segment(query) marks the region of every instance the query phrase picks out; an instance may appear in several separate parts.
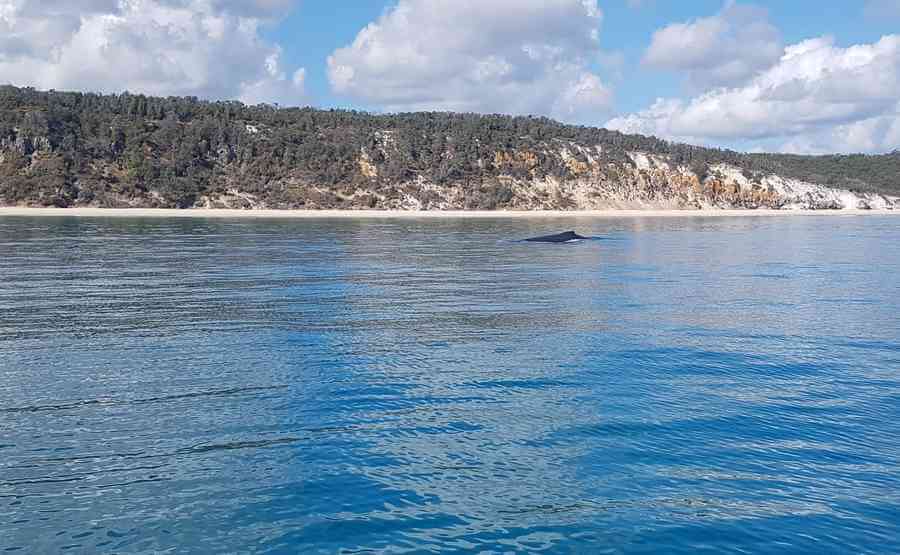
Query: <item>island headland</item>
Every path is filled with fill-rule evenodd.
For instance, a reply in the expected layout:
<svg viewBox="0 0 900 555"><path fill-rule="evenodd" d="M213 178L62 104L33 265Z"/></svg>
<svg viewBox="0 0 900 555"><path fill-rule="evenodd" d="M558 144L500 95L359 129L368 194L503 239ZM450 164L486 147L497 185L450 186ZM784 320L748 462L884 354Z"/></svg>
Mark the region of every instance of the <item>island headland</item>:
<svg viewBox="0 0 900 555"><path fill-rule="evenodd" d="M884 211L900 208L900 154L811 156L746 153L699 147L598 128L566 125L545 118L432 112L378 115L355 111L249 106L233 101L212 102L180 97L159 98L133 94L108 95L59 92L0 86L0 205L10 207L344 211L482 211L527 212L704 210L798 210Z"/></svg>

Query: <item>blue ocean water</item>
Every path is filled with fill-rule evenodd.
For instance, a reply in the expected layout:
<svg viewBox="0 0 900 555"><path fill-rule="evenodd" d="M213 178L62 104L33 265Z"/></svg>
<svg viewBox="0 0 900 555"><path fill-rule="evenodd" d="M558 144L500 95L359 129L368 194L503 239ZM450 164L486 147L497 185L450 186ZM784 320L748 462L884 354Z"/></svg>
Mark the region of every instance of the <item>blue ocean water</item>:
<svg viewBox="0 0 900 555"><path fill-rule="evenodd" d="M893 217L815 217L590 219L288 220L0 218L0 552L206 553L546 552L567 553L899 553L900 536L900 219ZM570 229L606 239L559 245L516 243L512 239Z"/></svg>

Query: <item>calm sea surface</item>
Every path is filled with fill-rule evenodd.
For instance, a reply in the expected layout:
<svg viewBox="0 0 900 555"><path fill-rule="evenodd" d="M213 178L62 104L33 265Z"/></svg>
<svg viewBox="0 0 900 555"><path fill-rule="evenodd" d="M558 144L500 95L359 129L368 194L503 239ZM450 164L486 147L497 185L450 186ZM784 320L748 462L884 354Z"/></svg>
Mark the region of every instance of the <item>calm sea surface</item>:
<svg viewBox="0 0 900 555"><path fill-rule="evenodd" d="M0 218L0 550L26 552L246 552L307 553L521 551L600 553L900 553L900 217L819 217L478 220L287 220ZM558 245L515 243L509 239L570 229L607 240Z"/></svg>

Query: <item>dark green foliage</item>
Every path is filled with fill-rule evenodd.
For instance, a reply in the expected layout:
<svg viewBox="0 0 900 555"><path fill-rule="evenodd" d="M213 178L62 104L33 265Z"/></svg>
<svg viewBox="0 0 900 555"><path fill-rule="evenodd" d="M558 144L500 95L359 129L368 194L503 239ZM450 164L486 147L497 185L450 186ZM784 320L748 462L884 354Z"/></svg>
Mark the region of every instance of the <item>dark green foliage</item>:
<svg viewBox="0 0 900 555"><path fill-rule="evenodd" d="M403 187L422 179L440 186L457 186L466 192L466 205L471 208L501 208L513 201L514 193L500 178L571 178L571 169L549 154L556 142L603 148L600 163L630 163L626 153L633 150L662 154L704 176L712 164L725 162L741 167L747 176L768 173L834 186L893 194L900 194L900 154L824 156L817 157L769 154L744 154L726 150L702 148L596 128L560 124L546 118L424 112L392 115L377 115L345 110L279 109L266 105L248 106L235 102L208 102L190 98L48 92L0 86L0 204L190 207L211 199L232 195L236 206L246 202L235 190L271 207L343 207L352 196L354 207L374 207L384 200L403 198ZM438 204L426 194L422 197L425 207ZM363 171L363 154L375 171ZM575 161L584 162L586 157L575 151Z"/></svg>
<svg viewBox="0 0 900 555"><path fill-rule="evenodd" d="M849 154L845 155L806 156L785 154L754 154L746 155L748 167L754 170L836 187L894 195L900 194L900 151L896 150L889 154L881 155Z"/></svg>

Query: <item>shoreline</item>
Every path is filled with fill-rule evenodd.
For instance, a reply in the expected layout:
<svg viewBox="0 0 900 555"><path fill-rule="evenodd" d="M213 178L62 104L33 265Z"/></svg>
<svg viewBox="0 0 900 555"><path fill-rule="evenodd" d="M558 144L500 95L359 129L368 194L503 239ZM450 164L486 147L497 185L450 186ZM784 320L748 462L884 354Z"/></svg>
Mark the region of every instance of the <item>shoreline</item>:
<svg viewBox="0 0 900 555"><path fill-rule="evenodd" d="M564 211L560 210L494 210L438 210L424 211L402 210L286 210L196 209L129 208L95 208L87 207L65 208L0 207L0 218L12 216L45 217L102 217L125 218L259 218L314 219L337 218L378 219L401 218L634 218L657 217L736 217L769 216L853 216L900 215L900 210L879 210L847 209L828 210L722 209L698 210L691 209L601 210Z"/></svg>

